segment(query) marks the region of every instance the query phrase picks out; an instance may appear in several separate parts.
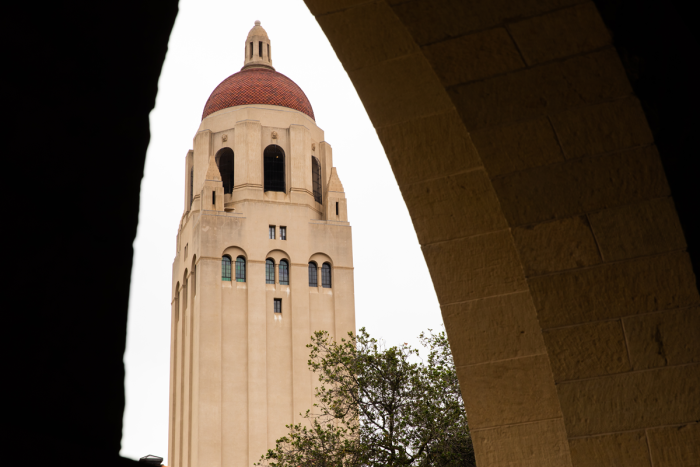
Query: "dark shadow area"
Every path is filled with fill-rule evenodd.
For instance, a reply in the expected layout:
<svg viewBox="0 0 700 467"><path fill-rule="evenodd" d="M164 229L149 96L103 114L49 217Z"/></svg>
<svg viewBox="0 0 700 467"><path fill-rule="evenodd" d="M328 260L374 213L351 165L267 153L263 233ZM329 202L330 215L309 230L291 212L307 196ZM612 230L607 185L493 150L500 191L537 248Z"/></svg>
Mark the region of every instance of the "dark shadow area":
<svg viewBox="0 0 700 467"><path fill-rule="evenodd" d="M700 185L697 180L700 157L695 136L700 125L700 87L697 83L696 67L700 53L697 34L691 27L692 3L679 0L660 1L656 0L593 0L612 35L614 43L635 93L640 100L656 143L685 235L696 279L700 288L700 220L697 207L700 200Z"/></svg>

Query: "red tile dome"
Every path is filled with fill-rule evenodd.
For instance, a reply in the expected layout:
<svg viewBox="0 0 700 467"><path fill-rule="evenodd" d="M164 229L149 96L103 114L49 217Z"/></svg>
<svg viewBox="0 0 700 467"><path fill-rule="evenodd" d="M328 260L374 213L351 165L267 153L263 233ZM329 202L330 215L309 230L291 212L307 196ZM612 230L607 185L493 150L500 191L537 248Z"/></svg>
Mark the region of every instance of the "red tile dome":
<svg viewBox="0 0 700 467"><path fill-rule="evenodd" d="M228 77L217 86L208 99L203 112L202 120L213 113L226 108L242 105L253 104L262 104L286 107L302 112L315 120L312 107L308 99L300 87L286 76L270 69L262 68L247 68Z"/></svg>

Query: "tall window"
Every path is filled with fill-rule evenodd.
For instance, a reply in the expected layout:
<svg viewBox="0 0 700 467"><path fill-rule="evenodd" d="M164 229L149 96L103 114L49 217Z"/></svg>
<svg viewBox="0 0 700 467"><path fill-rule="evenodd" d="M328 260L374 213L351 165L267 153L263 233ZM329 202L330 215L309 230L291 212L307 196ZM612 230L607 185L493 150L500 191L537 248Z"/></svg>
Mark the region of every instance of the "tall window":
<svg viewBox="0 0 700 467"><path fill-rule="evenodd" d="M286 226L280 226L280 239L282 240L286 240Z"/></svg>
<svg viewBox="0 0 700 467"><path fill-rule="evenodd" d="M322 204L321 176L321 172L320 163L316 157L312 156L312 174L313 192L315 201Z"/></svg>
<svg viewBox="0 0 700 467"><path fill-rule="evenodd" d="M309 286L310 287L317 287L318 285L318 271L317 264L314 262L309 262L308 266Z"/></svg>
<svg viewBox="0 0 700 467"><path fill-rule="evenodd" d="M274 261L270 259L266 259L266 284L275 284L275 278Z"/></svg>
<svg viewBox="0 0 700 467"><path fill-rule="evenodd" d="M236 282L246 282L246 262L244 257L240 256L236 260L235 266Z"/></svg>
<svg viewBox="0 0 700 467"><path fill-rule="evenodd" d="M279 266L279 283L282 285L289 285L289 266L287 261L283 259L283 260L280 261Z"/></svg>
<svg viewBox="0 0 700 467"><path fill-rule="evenodd" d="M278 298L275 298L274 301L274 313L282 313L282 309L281 302L282 304L282 299Z"/></svg>
<svg viewBox="0 0 700 467"><path fill-rule="evenodd" d="M269 239L275 239L275 234L276 226L270 225L269 228Z"/></svg>
<svg viewBox="0 0 700 467"><path fill-rule="evenodd" d="M234 185L234 154L231 148L223 148L218 151L215 157L216 161L222 180L224 189L224 193L232 193Z"/></svg>
<svg viewBox="0 0 700 467"><path fill-rule="evenodd" d="M259 48L258 46L259 51L259 55L262 59L263 53L263 46L262 42L258 42Z"/></svg>
<svg viewBox="0 0 700 467"><path fill-rule="evenodd" d="M231 259L227 256L223 256L222 259L222 281L231 281Z"/></svg>
<svg viewBox="0 0 700 467"><path fill-rule="evenodd" d="M322 287L325 288L331 288L332 284L331 281L331 267L329 263L324 263L322 266Z"/></svg>
<svg viewBox="0 0 700 467"><path fill-rule="evenodd" d="M193 168L191 168L190 173L189 185L190 187L190 209L192 206L194 194L193 196Z"/></svg>
<svg viewBox="0 0 700 467"><path fill-rule="evenodd" d="M281 147L273 144L266 147L264 153L264 191L272 191L285 192L285 154Z"/></svg>

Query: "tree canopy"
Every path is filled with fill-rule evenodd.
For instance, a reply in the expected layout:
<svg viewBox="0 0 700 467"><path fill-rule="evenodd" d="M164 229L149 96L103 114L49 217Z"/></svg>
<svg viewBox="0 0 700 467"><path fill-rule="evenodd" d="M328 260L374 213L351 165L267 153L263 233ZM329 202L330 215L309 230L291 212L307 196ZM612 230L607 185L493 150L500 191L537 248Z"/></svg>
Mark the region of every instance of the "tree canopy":
<svg viewBox="0 0 700 467"><path fill-rule="evenodd" d="M275 448L268 451L256 465L275 467L360 467L391 466L450 467L475 465L473 448L461 394L448 341L444 333L421 334L420 342L429 352L424 361L417 350L407 345L388 347L371 337L363 327L357 335L350 333L338 343L326 331L318 331L311 338L309 367L317 376L320 386L316 388L316 404L304 415L305 423L288 425L289 435L277 440Z"/></svg>

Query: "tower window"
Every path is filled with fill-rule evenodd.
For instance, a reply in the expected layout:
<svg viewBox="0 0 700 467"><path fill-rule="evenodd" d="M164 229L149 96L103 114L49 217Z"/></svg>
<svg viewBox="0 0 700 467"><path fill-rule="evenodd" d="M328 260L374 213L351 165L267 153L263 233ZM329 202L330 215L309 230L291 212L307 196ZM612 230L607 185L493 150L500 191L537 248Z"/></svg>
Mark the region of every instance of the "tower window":
<svg viewBox="0 0 700 467"><path fill-rule="evenodd" d="M263 46L262 42L258 42L259 46L259 55L262 59L263 53L263 49L262 44Z"/></svg>
<svg viewBox="0 0 700 467"><path fill-rule="evenodd" d="M274 261L270 259L266 259L266 284L275 284L275 274Z"/></svg>
<svg viewBox="0 0 700 467"><path fill-rule="evenodd" d="M218 151L215 157L216 163L220 173L222 180L225 194L233 192L234 184L234 154L231 148L226 147Z"/></svg>
<svg viewBox="0 0 700 467"><path fill-rule="evenodd" d="M214 191L212 191L212 204L215 205L216 203L216 192Z"/></svg>
<svg viewBox="0 0 700 467"><path fill-rule="evenodd" d="M332 284L331 283L331 267L329 263L324 263L322 266L322 287L325 288L331 288Z"/></svg>
<svg viewBox="0 0 700 467"><path fill-rule="evenodd" d="M193 196L194 198L193 191L193 168L191 168L190 173L189 185L190 189L190 202L189 204L191 209L193 201Z"/></svg>
<svg viewBox="0 0 700 467"><path fill-rule="evenodd" d="M246 282L246 262L244 257L240 256L236 260L235 266L236 282Z"/></svg>
<svg viewBox="0 0 700 467"><path fill-rule="evenodd" d="M271 191L285 192L285 155L283 150L280 146L272 144L266 147L264 153L264 192Z"/></svg>
<svg viewBox="0 0 700 467"><path fill-rule="evenodd" d="M269 228L269 239L275 239L276 237L276 226L272 225L270 225Z"/></svg>
<svg viewBox="0 0 700 467"><path fill-rule="evenodd" d="M314 262L309 262L308 267L309 283L309 287L317 287L318 285L318 271L317 264Z"/></svg>
<svg viewBox="0 0 700 467"><path fill-rule="evenodd" d="M320 163L316 157L312 156L312 178L313 192L314 198L317 203L322 203L321 177Z"/></svg>
<svg viewBox="0 0 700 467"><path fill-rule="evenodd" d="M282 299L278 298L275 298L274 301L274 313L282 313Z"/></svg>
<svg viewBox="0 0 700 467"><path fill-rule="evenodd" d="M271 61L270 48L270 44L267 44L267 51L268 61Z"/></svg>
<svg viewBox="0 0 700 467"><path fill-rule="evenodd" d="M282 285L289 285L289 266L287 261L285 260L281 260L279 264L279 283Z"/></svg>
<svg viewBox="0 0 700 467"><path fill-rule="evenodd" d="M340 215L339 214L339 202L336 202L335 204L336 216Z"/></svg>
<svg viewBox="0 0 700 467"><path fill-rule="evenodd" d="M286 240L286 228L285 226L281 226L280 229L280 239L282 240Z"/></svg>
<svg viewBox="0 0 700 467"><path fill-rule="evenodd" d="M250 42L250 58L254 57L253 56L253 42Z"/></svg>
<svg viewBox="0 0 700 467"><path fill-rule="evenodd" d="M222 259L222 281L231 281L231 259L227 256L223 256Z"/></svg>

